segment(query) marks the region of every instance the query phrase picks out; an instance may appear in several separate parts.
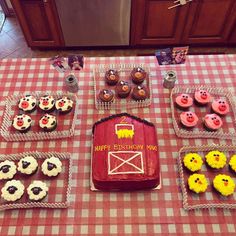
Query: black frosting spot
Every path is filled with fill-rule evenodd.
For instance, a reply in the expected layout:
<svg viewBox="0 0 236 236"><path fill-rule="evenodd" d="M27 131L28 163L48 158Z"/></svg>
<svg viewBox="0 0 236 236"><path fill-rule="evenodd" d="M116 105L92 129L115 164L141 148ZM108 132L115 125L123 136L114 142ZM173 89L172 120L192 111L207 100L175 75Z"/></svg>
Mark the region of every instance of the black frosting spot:
<svg viewBox="0 0 236 236"><path fill-rule="evenodd" d="M58 168L57 167L54 163L47 162L47 169L50 171L54 169L54 168Z"/></svg>
<svg viewBox="0 0 236 236"><path fill-rule="evenodd" d="M0 172L1 171L4 173L8 173L10 169L11 166L9 165L4 165L0 168Z"/></svg>
<svg viewBox="0 0 236 236"><path fill-rule="evenodd" d="M43 191L42 188L38 187L34 187L30 190L32 191L34 195L39 195L40 192Z"/></svg>
<svg viewBox="0 0 236 236"><path fill-rule="evenodd" d="M32 106L35 106L36 103L34 102L33 101Z"/></svg>
<svg viewBox="0 0 236 236"><path fill-rule="evenodd" d="M8 194L13 194L18 190L17 187L13 186L9 186L7 189L7 191L10 193Z"/></svg>
<svg viewBox="0 0 236 236"><path fill-rule="evenodd" d="M54 121L50 124L53 126L57 123Z"/></svg>
<svg viewBox="0 0 236 236"><path fill-rule="evenodd" d="M30 162L24 161L22 161L22 165L23 169L26 169L30 164Z"/></svg>

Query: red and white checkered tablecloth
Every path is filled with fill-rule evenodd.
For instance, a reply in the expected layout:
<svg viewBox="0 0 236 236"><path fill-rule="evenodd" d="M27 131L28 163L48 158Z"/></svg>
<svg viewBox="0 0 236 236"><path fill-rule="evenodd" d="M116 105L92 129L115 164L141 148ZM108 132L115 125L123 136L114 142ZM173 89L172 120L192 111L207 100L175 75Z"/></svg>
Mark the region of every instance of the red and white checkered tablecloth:
<svg viewBox="0 0 236 236"><path fill-rule="evenodd" d="M236 235L236 211L219 209L186 211L182 208L182 196L179 185L176 159L180 148L184 145L198 145L215 143L232 144L232 141L201 139L181 139L176 136L173 129L170 106L170 91L162 87L163 74L170 69L177 71L179 85L207 85L218 87L229 88L236 95L236 55L207 55L202 56L189 56L185 65L158 66L155 57L141 57L85 58L85 69L78 76L80 89L78 93L79 101L79 113L76 125L75 137L62 140L23 142L7 142L0 138L0 154L12 154L29 151L43 151L72 152L73 164L71 202L69 209L34 209L8 210L0 212L0 235L101 235L105 236L112 235L201 235ZM138 108L127 110L123 110L155 123L158 135L158 139L163 186L160 191L146 191L123 193L91 192L89 183L90 169L91 130L93 123L99 119L119 111L113 111L95 110L94 105L93 76L93 68L100 64L113 64L116 63L145 63L150 66L151 72L153 99L152 105L147 108ZM51 67L46 59L5 59L0 62L0 117L3 113L5 96L22 92L29 94L33 91L64 91L64 75L60 74Z"/></svg>

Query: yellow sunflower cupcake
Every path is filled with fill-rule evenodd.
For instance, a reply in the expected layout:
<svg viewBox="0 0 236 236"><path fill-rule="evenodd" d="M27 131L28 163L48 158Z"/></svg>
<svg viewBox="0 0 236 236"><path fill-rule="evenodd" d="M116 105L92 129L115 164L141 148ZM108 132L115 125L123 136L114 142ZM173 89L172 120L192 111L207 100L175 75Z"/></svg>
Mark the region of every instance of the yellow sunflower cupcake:
<svg viewBox="0 0 236 236"><path fill-rule="evenodd" d="M233 180L230 176L222 174L216 175L213 181L213 185L216 190L224 196L228 196L234 193L235 185L235 184Z"/></svg>
<svg viewBox="0 0 236 236"><path fill-rule="evenodd" d="M188 183L189 189L196 193L201 193L205 192L208 186L208 183L206 178L204 174L194 174L190 175L188 179Z"/></svg>
<svg viewBox="0 0 236 236"><path fill-rule="evenodd" d="M185 167L189 170L193 172L197 171L201 169L203 163L202 159L200 155L196 153L187 153L184 157L183 162Z"/></svg>
<svg viewBox="0 0 236 236"><path fill-rule="evenodd" d="M236 172L236 154L234 154L231 158L229 162L229 165L232 171Z"/></svg>
<svg viewBox="0 0 236 236"><path fill-rule="evenodd" d="M215 151L211 151L204 157L206 157L206 161L208 165L212 168L217 169L223 168L226 165L226 161L227 159L224 153L217 150L213 150Z"/></svg>

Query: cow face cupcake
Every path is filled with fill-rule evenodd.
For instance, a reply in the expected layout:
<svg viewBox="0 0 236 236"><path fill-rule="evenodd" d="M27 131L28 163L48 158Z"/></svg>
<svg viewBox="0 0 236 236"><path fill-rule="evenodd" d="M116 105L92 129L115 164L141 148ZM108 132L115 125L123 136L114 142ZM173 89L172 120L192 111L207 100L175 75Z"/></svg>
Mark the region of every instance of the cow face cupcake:
<svg viewBox="0 0 236 236"><path fill-rule="evenodd" d="M186 112L182 112L180 115L180 121L183 127L186 128L192 128L196 126L198 122L198 120L199 120L197 116L194 112L188 111Z"/></svg>
<svg viewBox="0 0 236 236"><path fill-rule="evenodd" d="M222 116L227 114L227 112L228 114L230 110L229 108L229 104L223 99L216 99L218 100L214 100L212 103L212 111L218 114L218 115L222 115Z"/></svg>
<svg viewBox="0 0 236 236"><path fill-rule="evenodd" d="M211 100L211 96L208 91L204 90L198 90L196 91L195 91L194 95L195 103L200 106L203 106L208 104Z"/></svg>
<svg viewBox="0 0 236 236"><path fill-rule="evenodd" d="M65 97L61 97L63 98L57 100L55 104L56 109L61 113L64 114L68 113L72 110L73 106L73 102L70 98L63 96Z"/></svg>
<svg viewBox="0 0 236 236"><path fill-rule="evenodd" d="M27 189L27 193L29 198L29 200L34 201L40 201L46 197L48 193L48 188L46 184L47 183L45 183L41 181L35 180L34 182L29 185Z"/></svg>
<svg viewBox="0 0 236 236"><path fill-rule="evenodd" d="M50 132L56 129L57 125L57 121L56 116L48 114L46 114L40 118L39 123L39 127L45 131Z"/></svg>
<svg viewBox="0 0 236 236"><path fill-rule="evenodd" d="M62 170L62 164L59 158L52 156L52 157L45 159L42 165L42 170L43 174L50 177L57 176Z"/></svg>
<svg viewBox="0 0 236 236"><path fill-rule="evenodd" d="M234 181L233 180L230 176L224 174L220 174L216 176L215 177L213 180L213 185L216 190L224 196L228 196L234 193L235 185Z"/></svg>
<svg viewBox="0 0 236 236"><path fill-rule="evenodd" d="M131 73L131 76L133 83L137 84L141 84L145 79L147 77L147 73L143 68L139 67L135 68L134 67Z"/></svg>
<svg viewBox="0 0 236 236"><path fill-rule="evenodd" d="M204 174L192 174L194 175L190 175L188 179L188 183L189 189L196 193L201 193L205 192L208 186L208 183L206 178Z"/></svg>
<svg viewBox="0 0 236 236"><path fill-rule="evenodd" d="M200 155L196 153L189 153L185 155L183 161L185 167L189 170L193 172L197 171L201 169L203 163L202 159Z"/></svg>
<svg viewBox="0 0 236 236"><path fill-rule="evenodd" d="M17 172L16 170L16 166L14 162L12 161L6 160L0 163L0 180L5 179L12 179L16 173Z"/></svg>
<svg viewBox="0 0 236 236"><path fill-rule="evenodd" d="M111 90L105 89L104 89L100 91L98 96L99 100L106 103L110 103L113 102L114 98L114 94Z"/></svg>
<svg viewBox="0 0 236 236"><path fill-rule="evenodd" d="M214 114L207 114L203 119L203 123L205 127L208 131L216 131L221 128L223 124L222 120L218 115L213 113Z"/></svg>
<svg viewBox="0 0 236 236"><path fill-rule="evenodd" d="M132 93L132 98L137 101L141 100L145 100L145 99L149 98L149 93L148 89L144 86L141 85L134 87Z"/></svg>
<svg viewBox="0 0 236 236"><path fill-rule="evenodd" d="M121 80L121 82L120 80L116 87L116 92L118 97L123 98L125 98L130 94L131 88L128 82L126 81Z"/></svg>
<svg viewBox="0 0 236 236"><path fill-rule="evenodd" d="M119 75L117 70L109 69L111 70L106 71L105 76L105 80L108 85L116 85L119 80Z"/></svg>
<svg viewBox="0 0 236 236"><path fill-rule="evenodd" d="M184 110L186 110L193 105L193 99L187 94L179 94L175 99L175 103L178 108Z"/></svg>
<svg viewBox="0 0 236 236"><path fill-rule="evenodd" d="M55 98L54 100L53 96L47 95L43 95L45 96L40 97L38 107L39 105L39 108L43 111L50 112L54 110L55 104Z"/></svg>
<svg viewBox="0 0 236 236"><path fill-rule="evenodd" d="M16 115L13 120L12 124L14 128L22 133L26 133L30 129L32 122L32 120L30 116L25 114L21 114L23 115Z"/></svg>
<svg viewBox="0 0 236 236"><path fill-rule="evenodd" d="M30 95L26 95L26 96L20 99L18 105L19 109L22 110L26 112L31 112L35 110L36 108L36 98L34 96Z"/></svg>
<svg viewBox="0 0 236 236"><path fill-rule="evenodd" d="M224 153L217 150L213 150L215 151L211 151L204 157L206 158L206 162L208 165L209 166L214 169L219 169L223 168L226 164L226 161L227 159Z"/></svg>
<svg viewBox="0 0 236 236"><path fill-rule="evenodd" d="M23 196L25 187L24 186L21 182L22 181L16 180L12 180L7 182L6 183L2 189L1 190L1 197L5 200L11 202L13 202L20 199Z"/></svg>
<svg viewBox="0 0 236 236"><path fill-rule="evenodd" d="M20 159L19 163L18 161L18 166L17 170L21 173L23 174L30 175L34 174L37 170L38 168L38 164L36 159L32 156L25 156L24 158Z"/></svg>

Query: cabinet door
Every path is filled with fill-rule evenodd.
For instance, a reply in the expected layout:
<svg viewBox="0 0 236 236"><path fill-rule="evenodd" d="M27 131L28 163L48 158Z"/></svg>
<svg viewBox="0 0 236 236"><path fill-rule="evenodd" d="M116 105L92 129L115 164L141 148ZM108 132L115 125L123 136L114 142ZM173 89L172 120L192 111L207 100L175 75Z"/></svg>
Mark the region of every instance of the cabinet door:
<svg viewBox="0 0 236 236"><path fill-rule="evenodd" d="M213 43L220 44L227 43L227 39L231 29L232 25L232 17L229 17L233 14L236 14L232 10L236 0L200 0L191 2L186 23L186 26L184 31L183 38L184 42L188 44L209 44L207 43L215 44Z"/></svg>
<svg viewBox="0 0 236 236"><path fill-rule="evenodd" d="M132 2L132 14L131 37L131 45L150 45L173 44L179 44L182 33L184 26L185 18L187 14L188 5L187 5L169 10L167 8L173 5L173 0L136 0Z"/></svg>
<svg viewBox="0 0 236 236"><path fill-rule="evenodd" d="M20 0L22 1L15 0L11 0L13 6L21 26L26 39L29 46L33 47L35 46L39 47L43 47L62 46L63 44L63 37L61 32L60 25L54 1L52 0Z"/></svg>

